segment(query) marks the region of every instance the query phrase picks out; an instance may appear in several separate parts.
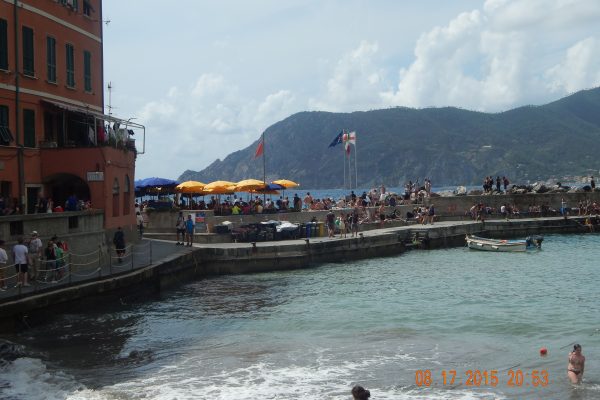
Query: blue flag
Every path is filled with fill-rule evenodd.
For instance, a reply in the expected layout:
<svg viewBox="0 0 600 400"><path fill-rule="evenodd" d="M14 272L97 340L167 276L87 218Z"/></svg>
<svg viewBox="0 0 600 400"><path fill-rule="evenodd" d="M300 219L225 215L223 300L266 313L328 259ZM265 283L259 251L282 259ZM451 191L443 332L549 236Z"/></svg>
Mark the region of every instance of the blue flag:
<svg viewBox="0 0 600 400"><path fill-rule="evenodd" d="M334 147L339 144L342 144L343 142L343 138L344 130L342 130L335 138L328 147Z"/></svg>

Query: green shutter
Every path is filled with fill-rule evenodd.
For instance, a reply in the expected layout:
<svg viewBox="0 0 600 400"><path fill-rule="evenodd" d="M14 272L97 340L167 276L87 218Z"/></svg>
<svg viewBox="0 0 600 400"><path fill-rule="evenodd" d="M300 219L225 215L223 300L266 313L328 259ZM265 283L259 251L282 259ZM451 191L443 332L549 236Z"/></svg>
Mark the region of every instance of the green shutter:
<svg viewBox="0 0 600 400"><path fill-rule="evenodd" d="M7 21L3 19L0 19L0 69L8 70L8 46L7 25Z"/></svg>
<svg viewBox="0 0 600 400"><path fill-rule="evenodd" d="M22 31L23 58L23 74L31 76L35 76L34 63L34 53L33 30L27 27L23 26Z"/></svg>
<svg viewBox="0 0 600 400"><path fill-rule="evenodd" d="M34 110L24 109L23 112L23 121L24 143L24 147L36 147L35 128L35 114Z"/></svg>
<svg viewBox="0 0 600 400"><path fill-rule="evenodd" d="M90 92L92 91L91 72L91 53L88 51L84 51L84 85L85 91Z"/></svg>
<svg viewBox="0 0 600 400"><path fill-rule="evenodd" d="M56 42L55 38L51 37L47 37L47 80L50 82L56 82Z"/></svg>
<svg viewBox="0 0 600 400"><path fill-rule="evenodd" d="M71 87L75 87L74 66L74 47L70 44L66 44L66 62L67 82L67 86Z"/></svg>

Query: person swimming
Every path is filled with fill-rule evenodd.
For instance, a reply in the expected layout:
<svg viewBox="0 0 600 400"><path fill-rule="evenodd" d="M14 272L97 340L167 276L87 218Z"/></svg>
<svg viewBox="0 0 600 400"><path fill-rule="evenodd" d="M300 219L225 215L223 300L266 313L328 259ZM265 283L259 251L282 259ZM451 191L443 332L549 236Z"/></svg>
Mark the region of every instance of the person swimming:
<svg viewBox="0 0 600 400"><path fill-rule="evenodd" d="M581 345L575 344L573 348L573 351L569 353L568 360L567 374L572 384L576 384L581 383L583 376L584 371L585 359L581 352L582 350Z"/></svg>
<svg viewBox="0 0 600 400"><path fill-rule="evenodd" d="M370 398L370 391L363 388L362 386L357 385L353 387L351 392L354 400L366 400Z"/></svg>

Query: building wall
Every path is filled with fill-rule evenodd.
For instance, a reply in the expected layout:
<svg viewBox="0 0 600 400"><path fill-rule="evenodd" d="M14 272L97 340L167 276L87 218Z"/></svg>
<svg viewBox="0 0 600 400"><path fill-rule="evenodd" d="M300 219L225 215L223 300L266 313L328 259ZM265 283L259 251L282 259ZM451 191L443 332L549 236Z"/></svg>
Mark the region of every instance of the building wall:
<svg viewBox="0 0 600 400"><path fill-rule="evenodd" d="M63 116L56 124L66 124L65 111L47 102L54 102L76 107L80 110L88 110L100 116L103 112L103 81L102 0L77 0L77 9L67 5L73 2L64 0L36 0L18 1L16 20L14 1L0 1L0 17L7 22L8 69L0 69L0 106L8 107L8 126L15 139L7 146L0 146L0 181L10 182L10 199L15 198L26 207L28 188L32 191L47 186L50 178L58 174L73 175L87 183L90 193L92 207L104 209L104 228L125 227L135 225L135 218L133 209L135 157L135 151L106 147L89 147L74 143L58 144L58 148L47 148L48 144L57 145L54 140L46 138L45 111L57 117ZM32 145L22 150L22 172L24 176L24 189L19 199L19 145L24 145L24 110L34 111L35 140ZM33 29L34 74L25 74L23 62L23 26ZM47 37L55 38L55 51L56 79L52 82L47 71ZM67 85L67 44L72 45L74 52L74 85ZM84 83L84 51L91 54L91 90L86 90ZM102 172L104 180L88 182L87 172ZM119 186L118 201L113 200L114 186ZM84 15L84 2L90 6L89 15ZM63 140L66 128L62 126L62 130ZM127 195L127 176L130 188Z"/></svg>
<svg viewBox="0 0 600 400"><path fill-rule="evenodd" d="M109 147L93 147L89 148L59 149L43 149L41 157L42 169L46 178L58 174L67 173L78 177L87 183L90 190L92 207L105 210L105 225L107 229L119 226L135 226L134 203L134 176L129 174L134 170L135 156L133 152ZM98 171L103 173L103 181L88 181L87 173ZM116 178L119 187L117 204L117 209L113 209L113 190ZM129 178L129 194L127 194L127 178ZM123 200L126 195L130 201ZM63 162L68 159L68 163Z"/></svg>

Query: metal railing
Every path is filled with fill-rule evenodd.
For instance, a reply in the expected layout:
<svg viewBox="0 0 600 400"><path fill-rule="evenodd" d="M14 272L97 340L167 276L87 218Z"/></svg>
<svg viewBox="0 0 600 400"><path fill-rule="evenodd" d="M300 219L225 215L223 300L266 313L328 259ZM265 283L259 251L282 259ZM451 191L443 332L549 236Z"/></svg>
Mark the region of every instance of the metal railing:
<svg viewBox="0 0 600 400"><path fill-rule="evenodd" d="M103 248L100 244L96 250L83 254L70 251L64 251L62 256L56 259L50 259L29 257L28 273L17 271L18 264L0 266L0 303L16 298L21 298L32 295L55 290L81 283L94 281L106 277L120 274L137 269L149 266L152 262L152 241L146 241L141 243L128 245L118 253L114 247ZM29 274L34 278L30 281L23 280L24 274Z"/></svg>

